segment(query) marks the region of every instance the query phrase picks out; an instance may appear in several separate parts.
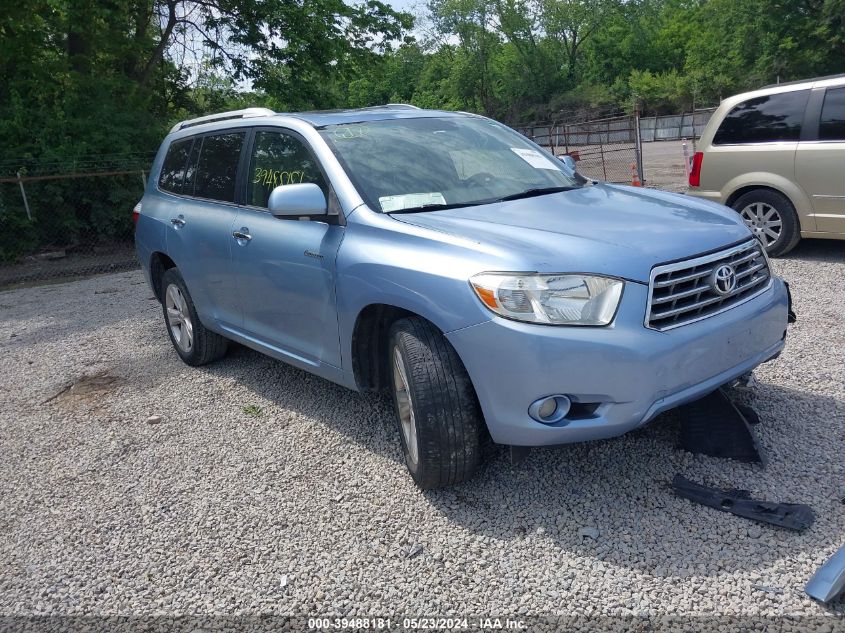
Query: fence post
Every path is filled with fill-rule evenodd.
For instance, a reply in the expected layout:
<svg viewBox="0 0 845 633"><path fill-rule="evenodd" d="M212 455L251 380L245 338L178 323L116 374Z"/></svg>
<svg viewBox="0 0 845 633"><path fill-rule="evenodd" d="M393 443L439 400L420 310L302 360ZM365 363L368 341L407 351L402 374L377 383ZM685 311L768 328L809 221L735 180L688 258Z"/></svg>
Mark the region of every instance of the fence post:
<svg viewBox="0 0 845 633"><path fill-rule="evenodd" d="M635 153L638 176L641 183L645 186L644 171L642 160L642 142L640 124L640 106L637 102L634 114L635 136Z"/></svg>
<svg viewBox="0 0 845 633"><path fill-rule="evenodd" d="M145 189L146 185L146 181L147 181L146 175L144 170L141 170L140 173L142 181L142 185Z"/></svg>
<svg viewBox="0 0 845 633"><path fill-rule="evenodd" d="M32 221L32 217L30 209L26 195L20 171L18 171L16 175L17 175L17 179L20 189L24 206L29 221Z"/></svg>

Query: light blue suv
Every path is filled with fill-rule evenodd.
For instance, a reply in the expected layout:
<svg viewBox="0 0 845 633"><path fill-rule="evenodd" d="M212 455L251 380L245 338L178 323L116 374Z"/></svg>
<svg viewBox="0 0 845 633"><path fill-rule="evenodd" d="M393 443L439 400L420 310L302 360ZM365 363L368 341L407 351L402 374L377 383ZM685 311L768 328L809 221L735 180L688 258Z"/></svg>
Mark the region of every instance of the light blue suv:
<svg viewBox="0 0 845 633"><path fill-rule="evenodd" d="M513 446L554 445L616 436L646 423L660 412L701 397L779 354L785 342L789 301L786 284L771 274L766 254L739 217L724 206L679 195L588 181L550 154L507 127L480 116L394 105L352 111L285 114L250 108L176 124L158 151L143 199L135 209L137 251L153 290L162 304L169 334L178 355L191 366L221 358L230 339L357 391L389 390L393 395L406 465L419 486L429 488L465 481L478 467L486 440Z"/></svg>

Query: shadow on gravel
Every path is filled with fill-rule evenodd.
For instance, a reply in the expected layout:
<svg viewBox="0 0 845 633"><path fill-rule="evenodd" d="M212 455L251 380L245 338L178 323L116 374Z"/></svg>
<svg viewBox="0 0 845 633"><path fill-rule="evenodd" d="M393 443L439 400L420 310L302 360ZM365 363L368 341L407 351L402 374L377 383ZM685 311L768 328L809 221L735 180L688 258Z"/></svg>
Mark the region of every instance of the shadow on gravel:
<svg viewBox="0 0 845 633"><path fill-rule="evenodd" d="M845 508L840 500L845 481L829 481L831 474L817 471L820 465L840 459L845 432L841 423L822 429L804 431L801 417L790 414L822 410L832 420L845 421L845 402L763 384L750 401L763 396L780 406L781 415L766 414L758 431L771 459L768 468L694 455L675 449L678 420L671 411L634 433L612 440L535 450L524 463L511 467L504 454L491 461L477 479L457 488L425 493L433 508L466 529L496 539L550 538L563 550L660 577L710 576L763 567L777 560L814 557L820 549L841 546L840 523ZM800 534L735 517L675 497L667 485L676 471L708 484L749 489L758 498L809 503L819 516L814 526ZM803 464L797 481L794 469L783 468L787 462ZM820 431L839 434L834 438L814 435Z"/></svg>
<svg viewBox="0 0 845 633"><path fill-rule="evenodd" d="M845 258L845 240L807 239L803 239L795 249L788 254L779 258L787 261L794 260L841 263Z"/></svg>
<svg viewBox="0 0 845 633"><path fill-rule="evenodd" d="M841 448L845 439L845 402L763 383L740 398L757 406L764 421L756 430L771 461L767 467L693 455L677 449L678 420L675 412L668 412L641 429L615 439L534 450L524 462L511 466L506 450L497 447L475 479L457 487L419 493L421 499L450 522L480 536L506 541L543 537L551 540L558 549L662 578L710 577L767 566L779 560L815 558L820 550L841 546L841 515L845 510L840 500L845 481L833 481L822 465L841 462ZM226 360L199 370L211 375L228 378L282 408L309 417L344 435L361 448L402 463L390 399L375 394L360 395L240 346L234 346ZM809 503L819 517L813 527L799 534L735 517L675 497L667 485L676 472L710 485L747 488L758 498ZM805 424L812 415L824 415L832 424ZM175 360L171 367L175 376L183 369Z"/></svg>

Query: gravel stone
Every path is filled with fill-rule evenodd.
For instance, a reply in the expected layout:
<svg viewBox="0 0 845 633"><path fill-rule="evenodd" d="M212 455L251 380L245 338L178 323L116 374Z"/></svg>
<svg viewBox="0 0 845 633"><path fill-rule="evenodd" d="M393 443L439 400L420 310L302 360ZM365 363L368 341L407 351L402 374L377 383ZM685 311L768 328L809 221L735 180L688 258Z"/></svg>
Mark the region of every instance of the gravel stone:
<svg viewBox="0 0 845 633"><path fill-rule="evenodd" d="M512 466L504 449L496 452L474 480L451 489L421 492L406 473L389 399L380 395L359 395L236 345L222 361L198 369L184 365L170 346L159 307L138 271L0 293L0 470L0 614L318 614L323 615L420 614L712 615L845 615L843 601L825 607L803 594L804 583L843 543L845 508L840 502L845 480L845 242L807 241L773 265L791 284L799 320L791 329L784 354L755 371L756 385L737 393L763 420L755 429L770 461L767 468L677 451L677 417L670 412L632 434L605 441L534 450L522 463ZM750 521L677 498L667 485L675 473L722 487L748 489L754 498L808 503L818 516L815 525L801 533L765 528L754 538ZM141 424L155 411L166 412L166 424ZM581 536L580 529L601 526L600 539ZM243 415L245 404L261 407L261 416ZM422 555L406 556L413 544L425 545ZM783 589L780 594L759 590L755 585Z"/></svg>

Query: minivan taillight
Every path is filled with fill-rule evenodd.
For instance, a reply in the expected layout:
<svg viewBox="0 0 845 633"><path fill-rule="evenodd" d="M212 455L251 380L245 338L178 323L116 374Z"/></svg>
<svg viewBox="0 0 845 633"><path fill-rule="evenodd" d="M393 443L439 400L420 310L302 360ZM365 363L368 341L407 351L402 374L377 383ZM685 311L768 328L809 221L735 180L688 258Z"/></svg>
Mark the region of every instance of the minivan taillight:
<svg viewBox="0 0 845 633"><path fill-rule="evenodd" d="M703 157L703 152L696 152L693 157L691 170L689 176L689 186L694 187L700 187L700 180Z"/></svg>
<svg viewBox="0 0 845 633"><path fill-rule="evenodd" d="M141 201L135 205L132 211L133 226L137 227L138 220L140 215L141 207Z"/></svg>

